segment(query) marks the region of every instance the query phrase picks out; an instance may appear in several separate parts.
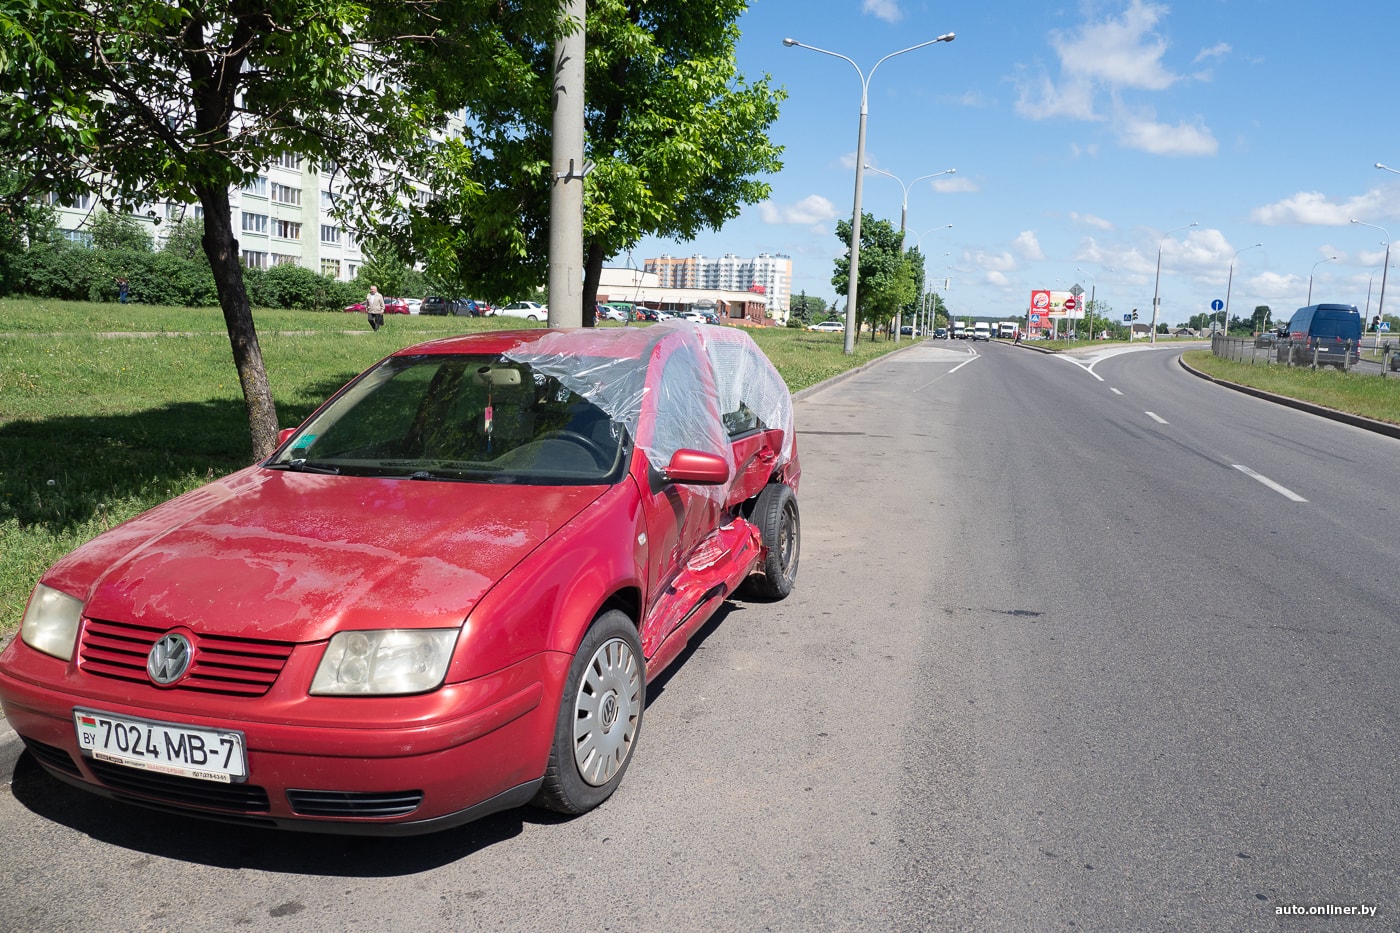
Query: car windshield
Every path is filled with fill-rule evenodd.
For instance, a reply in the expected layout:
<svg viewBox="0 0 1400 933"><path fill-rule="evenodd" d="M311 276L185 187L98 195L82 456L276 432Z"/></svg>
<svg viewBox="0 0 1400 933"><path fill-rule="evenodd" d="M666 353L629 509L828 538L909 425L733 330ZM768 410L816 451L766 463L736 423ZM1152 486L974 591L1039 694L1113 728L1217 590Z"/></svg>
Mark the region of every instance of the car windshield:
<svg viewBox="0 0 1400 933"><path fill-rule="evenodd" d="M595 404L529 364L495 356L425 355L391 357L351 384L301 429L266 466L292 471L534 485L584 485L616 482L624 469L627 432Z"/></svg>

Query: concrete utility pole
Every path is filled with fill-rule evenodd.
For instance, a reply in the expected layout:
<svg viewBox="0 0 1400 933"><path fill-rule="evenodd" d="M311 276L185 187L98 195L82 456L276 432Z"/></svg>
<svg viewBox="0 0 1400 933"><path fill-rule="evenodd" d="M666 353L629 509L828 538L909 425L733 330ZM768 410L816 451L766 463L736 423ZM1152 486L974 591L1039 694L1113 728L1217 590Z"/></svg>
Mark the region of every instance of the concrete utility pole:
<svg viewBox="0 0 1400 933"><path fill-rule="evenodd" d="M566 24L566 33L556 42L553 96L553 119L548 282L550 327L575 327L583 324L582 292L583 254L583 182L588 170L584 164L584 72L586 0L564 0L560 13Z"/></svg>

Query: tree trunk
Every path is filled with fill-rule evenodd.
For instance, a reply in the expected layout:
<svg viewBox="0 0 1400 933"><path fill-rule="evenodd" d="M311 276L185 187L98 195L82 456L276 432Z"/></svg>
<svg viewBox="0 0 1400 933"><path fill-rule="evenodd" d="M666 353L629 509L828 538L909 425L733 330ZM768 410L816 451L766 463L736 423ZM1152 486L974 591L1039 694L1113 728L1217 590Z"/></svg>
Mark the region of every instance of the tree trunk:
<svg viewBox="0 0 1400 933"><path fill-rule="evenodd" d="M256 461L269 456L276 447L279 428L269 381L264 366L243 278L237 242L232 226L232 213L226 188L208 189L201 187L197 192L205 213L202 244L211 266L249 418L252 457Z"/></svg>
<svg viewBox="0 0 1400 933"><path fill-rule="evenodd" d="M602 264L605 258L603 244L598 240L594 239L585 242L584 277L582 293L583 309L583 323L585 327L594 326L596 322L597 294L600 285Z"/></svg>

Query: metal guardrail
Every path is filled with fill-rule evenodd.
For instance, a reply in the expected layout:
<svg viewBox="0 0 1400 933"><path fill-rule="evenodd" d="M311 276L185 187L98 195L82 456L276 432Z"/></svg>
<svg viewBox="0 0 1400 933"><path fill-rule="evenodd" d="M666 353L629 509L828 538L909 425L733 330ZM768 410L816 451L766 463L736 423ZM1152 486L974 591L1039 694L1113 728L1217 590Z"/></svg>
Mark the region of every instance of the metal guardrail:
<svg viewBox="0 0 1400 933"><path fill-rule="evenodd" d="M1211 337L1211 352L1219 358L1250 364L1300 366L1316 369L1320 366L1335 366L1339 355L1342 371L1386 377L1390 372L1400 372L1400 348L1388 341L1377 342L1349 341L1345 344L1343 353L1329 352L1315 346L1310 348L1285 341L1260 343L1256 337L1242 338L1217 335Z"/></svg>

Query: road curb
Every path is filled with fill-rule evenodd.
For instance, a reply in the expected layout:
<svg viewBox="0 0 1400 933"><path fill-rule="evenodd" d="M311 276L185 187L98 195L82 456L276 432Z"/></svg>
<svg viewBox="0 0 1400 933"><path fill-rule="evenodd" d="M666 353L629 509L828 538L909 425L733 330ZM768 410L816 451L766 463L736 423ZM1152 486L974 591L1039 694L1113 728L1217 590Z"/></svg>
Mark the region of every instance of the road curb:
<svg viewBox="0 0 1400 933"><path fill-rule="evenodd" d="M910 346L888 352L855 368L840 373L812 386L807 387L792 394L792 399L794 403L802 401L818 392L822 391L865 371L872 367L897 356L924 343L929 338L925 338L917 341L911 341Z"/></svg>
<svg viewBox="0 0 1400 933"><path fill-rule="evenodd" d="M1177 359L1181 367L1191 374L1224 387L1265 400L1400 440L1400 425L1390 423L1334 409L1221 379L1190 366L1182 356Z"/></svg>

